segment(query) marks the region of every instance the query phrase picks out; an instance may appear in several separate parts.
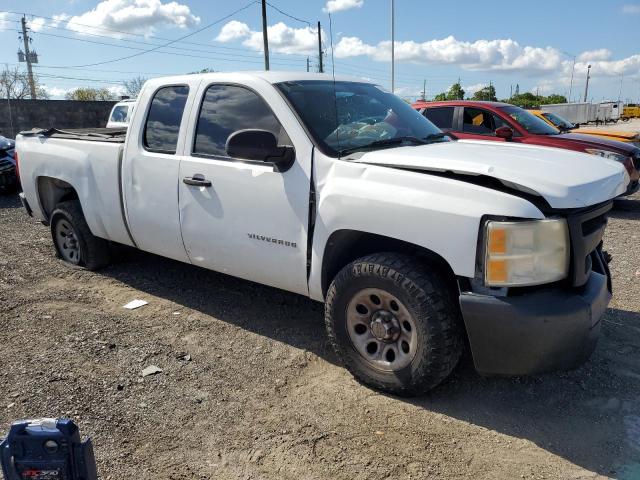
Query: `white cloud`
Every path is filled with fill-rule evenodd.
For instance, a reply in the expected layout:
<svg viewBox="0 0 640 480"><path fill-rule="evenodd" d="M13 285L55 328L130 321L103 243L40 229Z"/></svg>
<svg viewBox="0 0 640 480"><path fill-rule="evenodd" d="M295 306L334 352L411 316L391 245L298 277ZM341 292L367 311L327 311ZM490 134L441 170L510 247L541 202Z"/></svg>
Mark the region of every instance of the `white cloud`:
<svg viewBox="0 0 640 480"><path fill-rule="evenodd" d="M624 13L631 14L640 14L640 5L634 4L627 4L623 5L622 10Z"/></svg>
<svg viewBox="0 0 640 480"><path fill-rule="evenodd" d="M547 95L553 93L558 93L558 89L562 87L562 83L554 80L541 79L534 87L530 89L530 92L537 94L543 95ZM573 93L576 93L575 88Z"/></svg>
<svg viewBox="0 0 640 480"><path fill-rule="evenodd" d="M363 6L365 0L328 0L325 7L323 9L324 12L332 13L346 10L354 8L359 8Z"/></svg>
<svg viewBox="0 0 640 480"><path fill-rule="evenodd" d="M152 35L156 28L163 26L174 26L182 28L195 26L200 23L200 18L192 14L189 6L173 1L164 3L160 0L103 0L93 9L80 15L73 16L68 20L67 27L79 33L98 33L102 35L108 34L119 38L121 35L103 29L115 30L130 33L141 33L147 35Z"/></svg>
<svg viewBox="0 0 640 480"><path fill-rule="evenodd" d="M317 30L310 27L292 28L281 22L267 28L269 43L269 50L275 52L289 54L314 54L317 50ZM221 42L227 42L235 40L243 40L242 44L249 48L258 51L262 51L263 47L263 42L262 31L252 31L247 24L236 21L231 21L224 25L216 39Z"/></svg>
<svg viewBox="0 0 640 480"><path fill-rule="evenodd" d="M577 61L582 62L596 61L600 61L609 60L612 56L612 52L607 49L604 48L595 50L587 51L582 53L577 57Z"/></svg>
<svg viewBox="0 0 640 480"><path fill-rule="evenodd" d="M463 90L465 91L466 95L472 95L476 92L488 86L488 84L484 83L476 83L476 84L465 86L463 86Z"/></svg>
<svg viewBox="0 0 640 480"><path fill-rule="evenodd" d="M520 46L516 41L510 39L480 40L473 42L460 41L452 36L441 39L437 39L424 42L407 41L395 42L395 61L442 65L459 65L465 69L474 70L548 72L557 69L561 64L561 53L556 49L549 47ZM391 41L383 41L375 45L366 44L356 37L343 37L336 46L334 53L337 58L344 58L365 55L379 61L386 61L390 60Z"/></svg>
<svg viewBox="0 0 640 480"><path fill-rule="evenodd" d="M55 87L44 85L43 87L51 99L64 99L67 93L75 90L80 87L67 88Z"/></svg>
<svg viewBox="0 0 640 480"><path fill-rule="evenodd" d="M122 85L113 85L113 86L106 87L108 91L117 98L127 95L126 88Z"/></svg>
<svg viewBox="0 0 640 480"><path fill-rule="evenodd" d="M233 20L224 25L219 34L216 38L217 41L222 42L226 42L244 38L248 37L252 33L248 25L239 21Z"/></svg>
<svg viewBox="0 0 640 480"><path fill-rule="evenodd" d="M88 86L78 86L66 88L62 87L44 85L43 87L51 99L65 99L67 94L76 90L79 88L85 88ZM104 87L117 99L126 94L125 88L121 85L112 85L110 86ZM96 86L96 88L103 88L99 86Z"/></svg>
<svg viewBox="0 0 640 480"><path fill-rule="evenodd" d="M338 43L334 46L334 54L336 58L345 58L353 56L374 56L376 53L376 47L366 44L360 39L356 37L342 37Z"/></svg>
<svg viewBox="0 0 640 480"><path fill-rule="evenodd" d="M0 29L7 29L11 27L11 23L9 20L9 13L7 12L0 12Z"/></svg>
<svg viewBox="0 0 640 480"><path fill-rule="evenodd" d="M583 62L576 63L575 70L577 72L585 72L586 76L586 71L589 64L592 66L591 71L591 76L609 76L618 77L623 74L627 77L640 78L640 54L636 54L625 58L617 60L607 60Z"/></svg>
<svg viewBox="0 0 640 480"><path fill-rule="evenodd" d="M59 14L54 16L49 20L42 17L35 17L29 20L28 21L28 26L33 32L38 32L50 27L53 28L58 27L62 23L66 22L71 16L64 14Z"/></svg>
<svg viewBox="0 0 640 480"><path fill-rule="evenodd" d="M41 31L45 26L46 24L46 19L41 17L36 17L29 21L29 26L32 31L37 32Z"/></svg>

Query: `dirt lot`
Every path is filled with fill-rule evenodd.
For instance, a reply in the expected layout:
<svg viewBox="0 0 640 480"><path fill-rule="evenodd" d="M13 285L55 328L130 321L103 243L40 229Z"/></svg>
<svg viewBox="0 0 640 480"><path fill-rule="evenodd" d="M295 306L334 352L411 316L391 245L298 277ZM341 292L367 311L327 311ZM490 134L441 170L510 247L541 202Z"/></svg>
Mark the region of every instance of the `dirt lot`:
<svg viewBox="0 0 640 480"><path fill-rule="evenodd" d="M321 305L300 297L140 252L124 251L116 264L96 274L70 268L54 258L48 229L26 216L15 196L0 199L0 432L16 418L65 415L77 419L84 433L93 437L102 479L394 479L417 478L444 479L547 479L640 478L640 195L612 214L605 245L613 255L615 298L605 317L603 335L593 358L577 371L531 378L502 379L478 377L466 360L448 382L424 398L409 400L382 395L357 383L336 363L325 339ZM121 306L136 298L149 301L148 305L130 312ZM162 368L162 374L141 378L141 371L150 364Z"/></svg>
<svg viewBox="0 0 640 480"><path fill-rule="evenodd" d="M591 130L596 129L607 131L607 130L611 130L635 132L640 132L640 118L635 118L629 120L625 122L621 121L605 125L589 125L585 127ZM575 131L578 132L578 130Z"/></svg>

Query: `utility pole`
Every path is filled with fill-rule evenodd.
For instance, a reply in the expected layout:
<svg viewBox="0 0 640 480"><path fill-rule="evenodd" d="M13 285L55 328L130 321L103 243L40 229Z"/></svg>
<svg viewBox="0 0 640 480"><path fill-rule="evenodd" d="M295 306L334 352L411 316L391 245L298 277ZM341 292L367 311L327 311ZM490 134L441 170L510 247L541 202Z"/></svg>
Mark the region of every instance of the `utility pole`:
<svg viewBox="0 0 640 480"><path fill-rule="evenodd" d="M618 102L622 101L621 100L622 90L623 88L624 72L621 73L620 87L618 99Z"/></svg>
<svg viewBox="0 0 640 480"><path fill-rule="evenodd" d="M323 64L322 40L321 35L321 24L319 20L317 23L318 40L318 44L319 66L319 73L324 73Z"/></svg>
<svg viewBox="0 0 640 480"><path fill-rule="evenodd" d="M424 78L423 83L422 100L426 101L426 78L425 80Z"/></svg>
<svg viewBox="0 0 640 480"><path fill-rule="evenodd" d="M306 59L306 71L309 72L310 70L310 60L308 56Z"/></svg>
<svg viewBox="0 0 640 480"><path fill-rule="evenodd" d="M574 75L575 66L576 60L576 56L573 56L573 63L572 67L570 84L569 95L569 103L571 103L572 91Z"/></svg>
<svg viewBox="0 0 640 480"><path fill-rule="evenodd" d="M22 32L22 36L24 44L25 52L25 57L27 65L28 76L30 91L30 95L32 100L36 100L36 92L35 85L32 68L32 62L31 64L32 56L29 47L29 43L30 39L28 35L28 29L26 25L26 19L24 15L21 20Z"/></svg>
<svg viewBox="0 0 640 480"><path fill-rule="evenodd" d="M513 96L513 86L511 83L510 88L510 95L509 100L511 100Z"/></svg>
<svg viewBox="0 0 640 480"><path fill-rule="evenodd" d="M589 63L587 71L587 75L585 87L584 97L584 101L585 103L587 102L590 74L591 65Z"/></svg>
<svg viewBox="0 0 640 480"><path fill-rule="evenodd" d="M265 70L268 71L269 69L269 61L268 38L267 26L266 7L266 0L262 0L262 16L263 36L264 52Z"/></svg>
<svg viewBox="0 0 640 480"><path fill-rule="evenodd" d="M394 10L395 12L394 4L394 0L391 0L391 92L394 93L395 87L395 25Z"/></svg>

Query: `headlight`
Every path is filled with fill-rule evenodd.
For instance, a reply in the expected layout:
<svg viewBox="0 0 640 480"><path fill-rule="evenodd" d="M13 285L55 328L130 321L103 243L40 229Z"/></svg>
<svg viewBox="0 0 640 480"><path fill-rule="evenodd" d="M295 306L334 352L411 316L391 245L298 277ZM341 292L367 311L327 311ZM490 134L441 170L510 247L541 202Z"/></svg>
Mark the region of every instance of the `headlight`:
<svg viewBox="0 0 640 480"><path fill-rule="evenodd" d="M488 221L485 225L485 251L484 280L486 286L522 286L543 284L563 279L568 275L569 263L569 234L565 219L546 219L530 221Z"/></svg>
<svg viewBox="0 0 640 480"><path fill-rule="evenodd" d="M625 162L628 157L625 155L621 154L611 151L599 149L586 149L585 152L593 155L597 155L602 157L621 162Z"/></svg>

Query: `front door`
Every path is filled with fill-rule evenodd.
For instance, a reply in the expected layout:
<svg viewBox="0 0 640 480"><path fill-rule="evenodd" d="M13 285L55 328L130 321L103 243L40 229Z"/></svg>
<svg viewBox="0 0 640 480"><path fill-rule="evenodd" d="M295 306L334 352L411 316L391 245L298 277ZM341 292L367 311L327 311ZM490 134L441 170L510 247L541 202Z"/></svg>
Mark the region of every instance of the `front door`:
<svg viewBox="0 0 640 480"><path fill-rule="evenodd" d="M505 139L495 136L495 129L505 126L513 129L514 128L496 115L489 111L481 108L463 106L461 122L461 131L456 133L460 138L465 139L491 140L496 141L505 141Z"/></svg>
<svg viewBox="0 0 640 480"><path fill-rule="evenodd" d="M190 260L193 264L257 282L304 294L308 293L306 270L311 148L301 140L293 142L271 107L256 90L233 84L202 85L203 99L198 111L193 111L192 120L191 145L185 147L185 154L180 164L179 199L180 219L184 244ZM296 161L287 171L278 171L272 164L232 158L227 155L225 145L229 136L236 131L249 128L268 130L276 135L280 145L293 145L296 149Z"/></svg>

